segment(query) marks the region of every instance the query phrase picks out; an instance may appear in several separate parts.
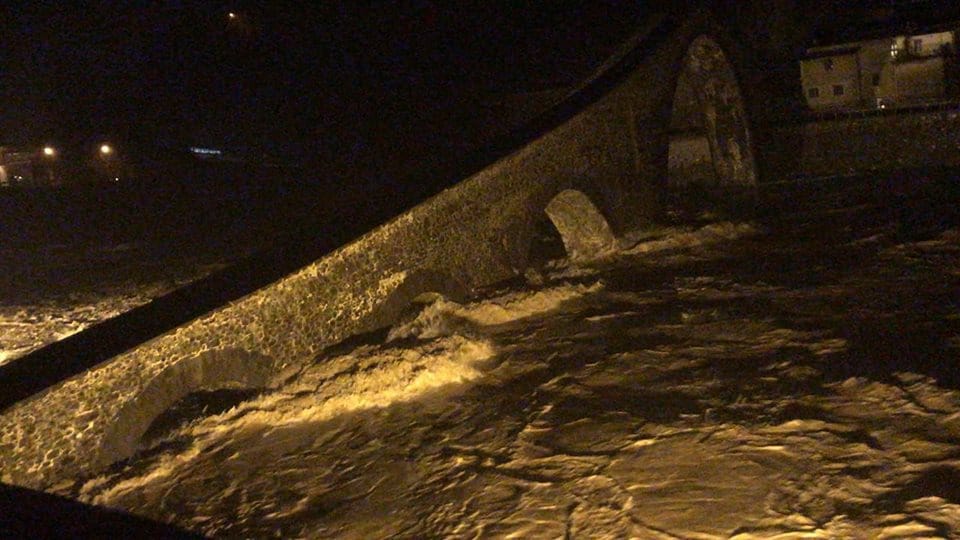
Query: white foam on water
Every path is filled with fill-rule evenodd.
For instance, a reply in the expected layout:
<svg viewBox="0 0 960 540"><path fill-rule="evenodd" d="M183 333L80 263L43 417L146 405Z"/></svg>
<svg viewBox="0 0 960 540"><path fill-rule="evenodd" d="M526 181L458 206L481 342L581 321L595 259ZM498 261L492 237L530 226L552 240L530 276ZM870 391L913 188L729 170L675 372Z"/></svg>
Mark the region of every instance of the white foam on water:
<svg viewBox="0 0 960 540"><path fill-rule="evenodd" d="M279 390L245 402L223 413L199 419L165 438L189 439L192 443L184 450L163 455L145 474L118 482L102 493L97 493L102 477L86 482L81 491L81 498L93 503L110 506L112 501L176 474L183 467L212 448L254 431L272 430L296 424L314 424L362 410L387 407L397 403L415 400L425 395L477 379L482 373L481 364L495 356L495 348L488 342L455 335L409 347L362 346L345 355L320 359L316 364L306 367Z"/></svg>
<svg viewBox="0 0 960 540"><path fill-rule="evenodd" d="M441 298L424 308L413 320L396 325L389 333L388 341L410 337L429 339L476 327L492 326L510 323L551 312L560 308L565 304L599 292L604 288L603 283L598 281L590 285L566 284L535 291L517 291L467 304L461 304Z"/></svg>
<svg viewBox="0 0 960 540"><path fill-rule="evenodd" d="M625 255L636 255L675 249L691 248L744 238L759 234L760 230L756 225L745 223L720 222L707 225L693 231L681 229L671 230L664 236L653 240L642 241L621 251Z"/></svg>

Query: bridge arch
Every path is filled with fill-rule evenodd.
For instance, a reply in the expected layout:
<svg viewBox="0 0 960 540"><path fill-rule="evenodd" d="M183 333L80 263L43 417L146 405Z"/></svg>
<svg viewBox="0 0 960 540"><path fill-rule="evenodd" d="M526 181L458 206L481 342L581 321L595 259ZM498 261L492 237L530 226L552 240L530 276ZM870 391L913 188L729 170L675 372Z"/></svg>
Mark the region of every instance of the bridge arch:
<svg viewBox="0 0 960 540"><path fill-rule="evenodd" d="M616 237L606 219L588 196L581 191L570 189L565 189L556 194L547 204L543 211L556 231L570 260L576 262L588 262L612 253L617 247Z"/></svg>
<svg viewBox="0 0 960 540"><path fill-rule="evenodd" d="M457 302L465 301L470 293L469 287L461 280L451 274L429 269L421 269L403 273L398 277L402 280L376 307L366 318L360 332L378 330L395 324L410 313L411 307L427 303L436 296L441 296Z"/></svg>
<svg viewBox="0 0 960 540"><path fill-rule="evenodd" d="M271 386L277 365L272 359L263 355L236 349L223 349L202 353L195 357L172 364L158 374L136 395L127 401L108 427L95 462L96 470L134 455L139 448L141 439L155 419L180 400L196 392L229 389L265 389Z"/></svg>
<svg viewBox="0 0 960 540"><path fill-rule="evenodd" d="M757 169L748 115L736 73L728 56L716 39L704 34L693 39L688 47L676 80L669 126L668 188L680 189L694 186L712 188L750 188L757 184Z"/></svg>
<svg viewBox="0 0 960 540"><path fill-rule="evenodd" d="M528 235L520 239L526 248L523 266L537 268L552 260L566 258L575 263L588 263L609 255L615 251L618 245L616 236L606 217L585 191L568 188L553 193L552 197L545 197L546 202L538 205L531 205L531 210Z"/></svg>

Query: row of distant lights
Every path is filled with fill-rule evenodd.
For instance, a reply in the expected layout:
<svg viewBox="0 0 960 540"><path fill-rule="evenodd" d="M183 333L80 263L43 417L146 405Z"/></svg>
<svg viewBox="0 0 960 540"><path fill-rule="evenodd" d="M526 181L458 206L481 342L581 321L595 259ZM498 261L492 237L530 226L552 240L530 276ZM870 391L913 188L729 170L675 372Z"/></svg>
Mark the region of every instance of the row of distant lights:
<svg viewBox="0 0 960 540"><path fill-rule="evenodd" d="M114 150L112 146L106 143L99 146L99 154L105 157L113 154ZM45 157L52 158L56 157L57 151L53 146L45 146L42 150L42 152ZM220 154L221 152L217 150L198 149L192 148L191 149L194 153L205 154ZM237 20L239 15L235 12L229 12L227 15L229 20Z"/></svg>
<svg viewBox="0 0 960 540"><path fill-rule="evenodd" d="M114 154L114 148L110 145L105 143L99 147L99 154L104 157ZM46 146L42 148L42 152L45 157L52 158L56 157L58 153L54 147L50 146Z"/></svg>
<svg viewBox="0 0 960 540"><path fill-rule="evenodd" d="M114 149L111 145L104 143L99 148L99 154L104 157L112 155L114 153ZM51 146L45 146L42 150L43 155L48 158L53 158L57 156L57 149ZM196 153L209 154L220 154L220 151L209 151L205 149L196 149L192 148L190 149ZM235 12L229 12L227 15L229 20L237 20L239 15Z"/></svg>

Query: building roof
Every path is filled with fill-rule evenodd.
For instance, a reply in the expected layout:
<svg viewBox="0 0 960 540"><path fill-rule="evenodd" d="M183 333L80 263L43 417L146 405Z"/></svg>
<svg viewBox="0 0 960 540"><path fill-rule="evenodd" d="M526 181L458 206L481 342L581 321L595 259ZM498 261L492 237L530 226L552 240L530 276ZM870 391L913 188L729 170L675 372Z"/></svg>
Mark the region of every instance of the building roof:
<svg viewBox="0 0 960 540"><path fill-rule="evenodd" d="M800 58L802 60L808 60L840 56L848 55L857 53L862 47L858 45L849 45L847 46L842 46L820 47L808 49L805 55Z"/></svg>

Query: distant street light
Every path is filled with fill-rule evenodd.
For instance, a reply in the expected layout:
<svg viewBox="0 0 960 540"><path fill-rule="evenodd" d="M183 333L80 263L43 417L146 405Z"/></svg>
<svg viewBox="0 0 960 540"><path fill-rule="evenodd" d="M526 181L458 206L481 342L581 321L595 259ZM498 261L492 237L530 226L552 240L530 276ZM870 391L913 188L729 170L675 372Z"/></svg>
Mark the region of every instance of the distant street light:
<svg viewBox="0 0 960 540"><path fill-rule="evenodd" d="M228 18L231 20L235 20L237 18L237 14L234 12L229 12L228 14Z"/></svg>
<svg viewBox="0 0 960 540"><path fill-rule="evenodd" d="M102 144L99 149L102 156L107 156L113 153L113 148L108 144Z"/></svg>
<svg viewBox="0 0 960 540"><path fill-rule="evenodd" d="M49 146L45 146L42 150L43 155L46 157L52 158L52 157L56 156L56 151L53 147Z"/></svg>

